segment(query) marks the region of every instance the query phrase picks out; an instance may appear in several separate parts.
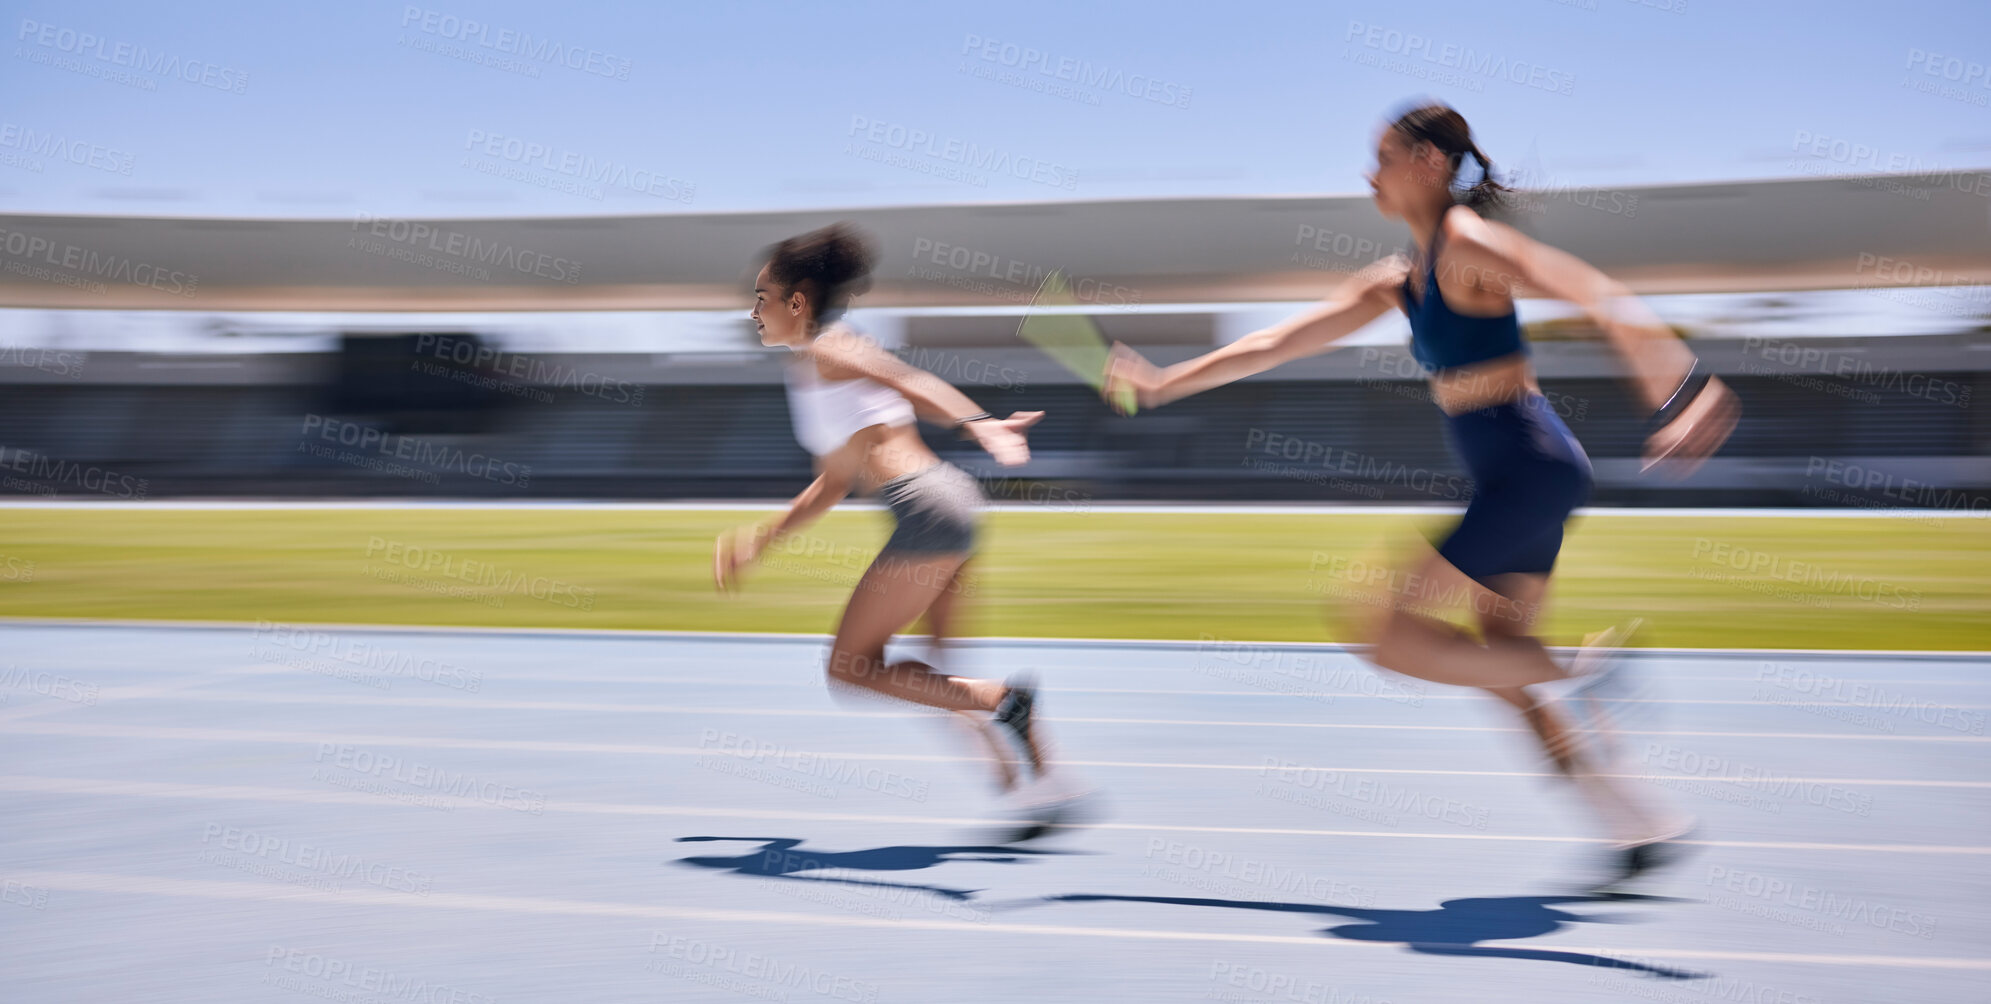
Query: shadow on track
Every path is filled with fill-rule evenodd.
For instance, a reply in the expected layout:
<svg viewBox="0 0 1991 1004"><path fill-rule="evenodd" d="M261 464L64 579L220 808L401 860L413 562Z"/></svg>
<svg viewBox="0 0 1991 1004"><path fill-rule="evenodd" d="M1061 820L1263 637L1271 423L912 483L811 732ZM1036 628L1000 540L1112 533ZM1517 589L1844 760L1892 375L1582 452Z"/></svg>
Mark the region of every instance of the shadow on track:
<svg viewBox="0 0 1991 1004"><path fill-rule="evenodd" d="M762 843L759 849L735 856L696 856L677 859L677 865L723 870L731 874L928 892L955 900L967 900L980 890L947 888L942 886L803 875L796 873L827 870L872 871L915 871L951 862L1020 863L1030 857L1077 852L994 846L928 846L898 845L851 851L797 851L804 839L703 836L678 837L678 842L707 841L742 841Z"/></svg>
<svg viewBox="0 0 1991 1004"><path fill-rule="evenodd" d="M1046 898L1054 902L1132 902L1342 916L1365 922L1322 929L1325 934L1349 940L1402 943L1414 951L1429 954L1527 959L1629 970L1667 979L1700 979L1711 975L1577 952L1482 946L1477 942L1537 937L1576 923L1621 923L1617 916L1586 916L1554 908L1561 905L1588 903L1666 902L1669 898L1631 895L1479 897L1447 900L1437 910L1395 910L1314 904L1175 897L1074 894Z"/></svg>

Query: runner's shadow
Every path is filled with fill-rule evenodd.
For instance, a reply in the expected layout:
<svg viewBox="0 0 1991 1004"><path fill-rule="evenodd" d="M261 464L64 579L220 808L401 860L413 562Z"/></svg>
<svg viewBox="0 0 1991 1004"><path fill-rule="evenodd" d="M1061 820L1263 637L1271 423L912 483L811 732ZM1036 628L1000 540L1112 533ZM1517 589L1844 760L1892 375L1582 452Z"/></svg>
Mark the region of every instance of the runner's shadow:
<svg viewBox="0 0 1991 1004"><path fill-rule="evenodd" d="M926 891L955 900L969 900L978 891L930 885L796 874L802 872L833 870L868 871L902 871L919 870L953 862L1018 863L1030 856L1075 853L1066 851L994 846L930 846L898 845L843 852L795 850L805 840L794 838L756 838L709 836L685 836L677 841L745 841L762 843L760 849L734 856L699 856L677 859L677 865L724 870L728 873L791 880Z"/></svg>
<svg viewBox="0 0 1991 1004"><path fill-rule="evenodd" d="M1478 942L1538 937L1575 923L1623 923L1615 916L1586 916L1555 908L1562 905L1665 900L1661 897L1624 895L1484 897L1447 900L1437 910L1393 910L1329 905L1176 897L1073 894L1048 898L1064 902L1134 902L1342 916L1364 922L1323 929L1323 933L1348 940L1401 943L1414 951L1430 954L1528 959L1629 970L1668 979L1700 979L1710 975L1579 952L1484 946Z"/></svg>

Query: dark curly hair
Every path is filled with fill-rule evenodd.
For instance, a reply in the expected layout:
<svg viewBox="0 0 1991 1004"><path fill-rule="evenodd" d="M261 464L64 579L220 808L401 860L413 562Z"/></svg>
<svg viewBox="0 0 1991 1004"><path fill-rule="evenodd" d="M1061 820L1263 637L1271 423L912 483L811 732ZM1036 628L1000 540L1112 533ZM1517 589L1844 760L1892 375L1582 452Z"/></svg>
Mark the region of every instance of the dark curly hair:
<svg viewBox="0 0 1991 1004"><path fill-rule="evenodd" d="M1482 214L1489 214L1505 208L1507 197L1512 190L1496 181L1492 162L1479 150L1464 117L1453 108L1439 102L1426 102L1415 105L1395 118L1391 127L1412 143L1430 143L1446 155L1452 171L1452 183L1457 201ZM1467 156L1475 161L1479 169L1476 181L1459 191L1463 183L1460 170Z"/></svg>
<svg viewBox="0 0 1991 1004"><path fill-rule="evenodd" d="M871 272L877 256L871 242L853 225L840 221L820 229L785 239L766 251L769 278L781 288L783 298L799 290L809 302L814 321L821 323L836 319L848 308L849 299L869 289Z"/></svg>

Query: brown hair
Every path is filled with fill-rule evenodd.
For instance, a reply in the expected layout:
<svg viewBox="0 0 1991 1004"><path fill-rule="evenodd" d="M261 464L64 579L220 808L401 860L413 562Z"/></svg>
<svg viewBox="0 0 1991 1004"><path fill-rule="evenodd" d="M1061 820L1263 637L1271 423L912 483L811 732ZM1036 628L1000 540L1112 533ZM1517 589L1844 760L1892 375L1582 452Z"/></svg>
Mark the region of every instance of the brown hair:
<svg viewBox="0 0 1991 1004"><path fill-rule="evenodd" d="M838 222L814 231L785 239L767 250L767 263L770 277L781 289L784 297L799 290L809 300L814 320L820 322L837 318L847 308L850 298L870 288L869 278L876 256L870 242L851 224Z"/></svg>
<svg viewBox="0 0 1991 1004"><path fill-rule="evenodd" d="M1391 127L1412 143L1428 143L1446 154L1452 174L1450 179L1457 201L1484 215L1504 208L1507 194L1512 190L1496 181L1492 163L1476 145L1469 126L1461 114L1449 106L1435 102L1426 102L1413 107L1396 118ZM1478 180L1460 192L1460 167L1469 156L1480 168Z"/></svg>

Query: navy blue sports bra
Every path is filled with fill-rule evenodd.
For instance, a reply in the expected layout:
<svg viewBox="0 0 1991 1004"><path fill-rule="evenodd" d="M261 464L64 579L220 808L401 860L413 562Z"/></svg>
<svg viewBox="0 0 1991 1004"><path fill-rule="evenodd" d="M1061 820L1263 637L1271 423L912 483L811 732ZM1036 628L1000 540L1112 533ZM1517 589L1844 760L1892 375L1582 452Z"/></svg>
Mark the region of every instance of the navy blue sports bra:
<svg viewBox="0 0 1991 1004"><path fill-rule="evenodd" d="M1428 372L1478 363L1527 350L1514 311L1493 318L1459 314L1448 307L1439 289L1436 266L1443 229L1442 221L1427 249L1424 268L1424 296L1419 300L1407 275L1402 286L1405 311L1412 330L1411 349L1413 357Z"/></svg>

